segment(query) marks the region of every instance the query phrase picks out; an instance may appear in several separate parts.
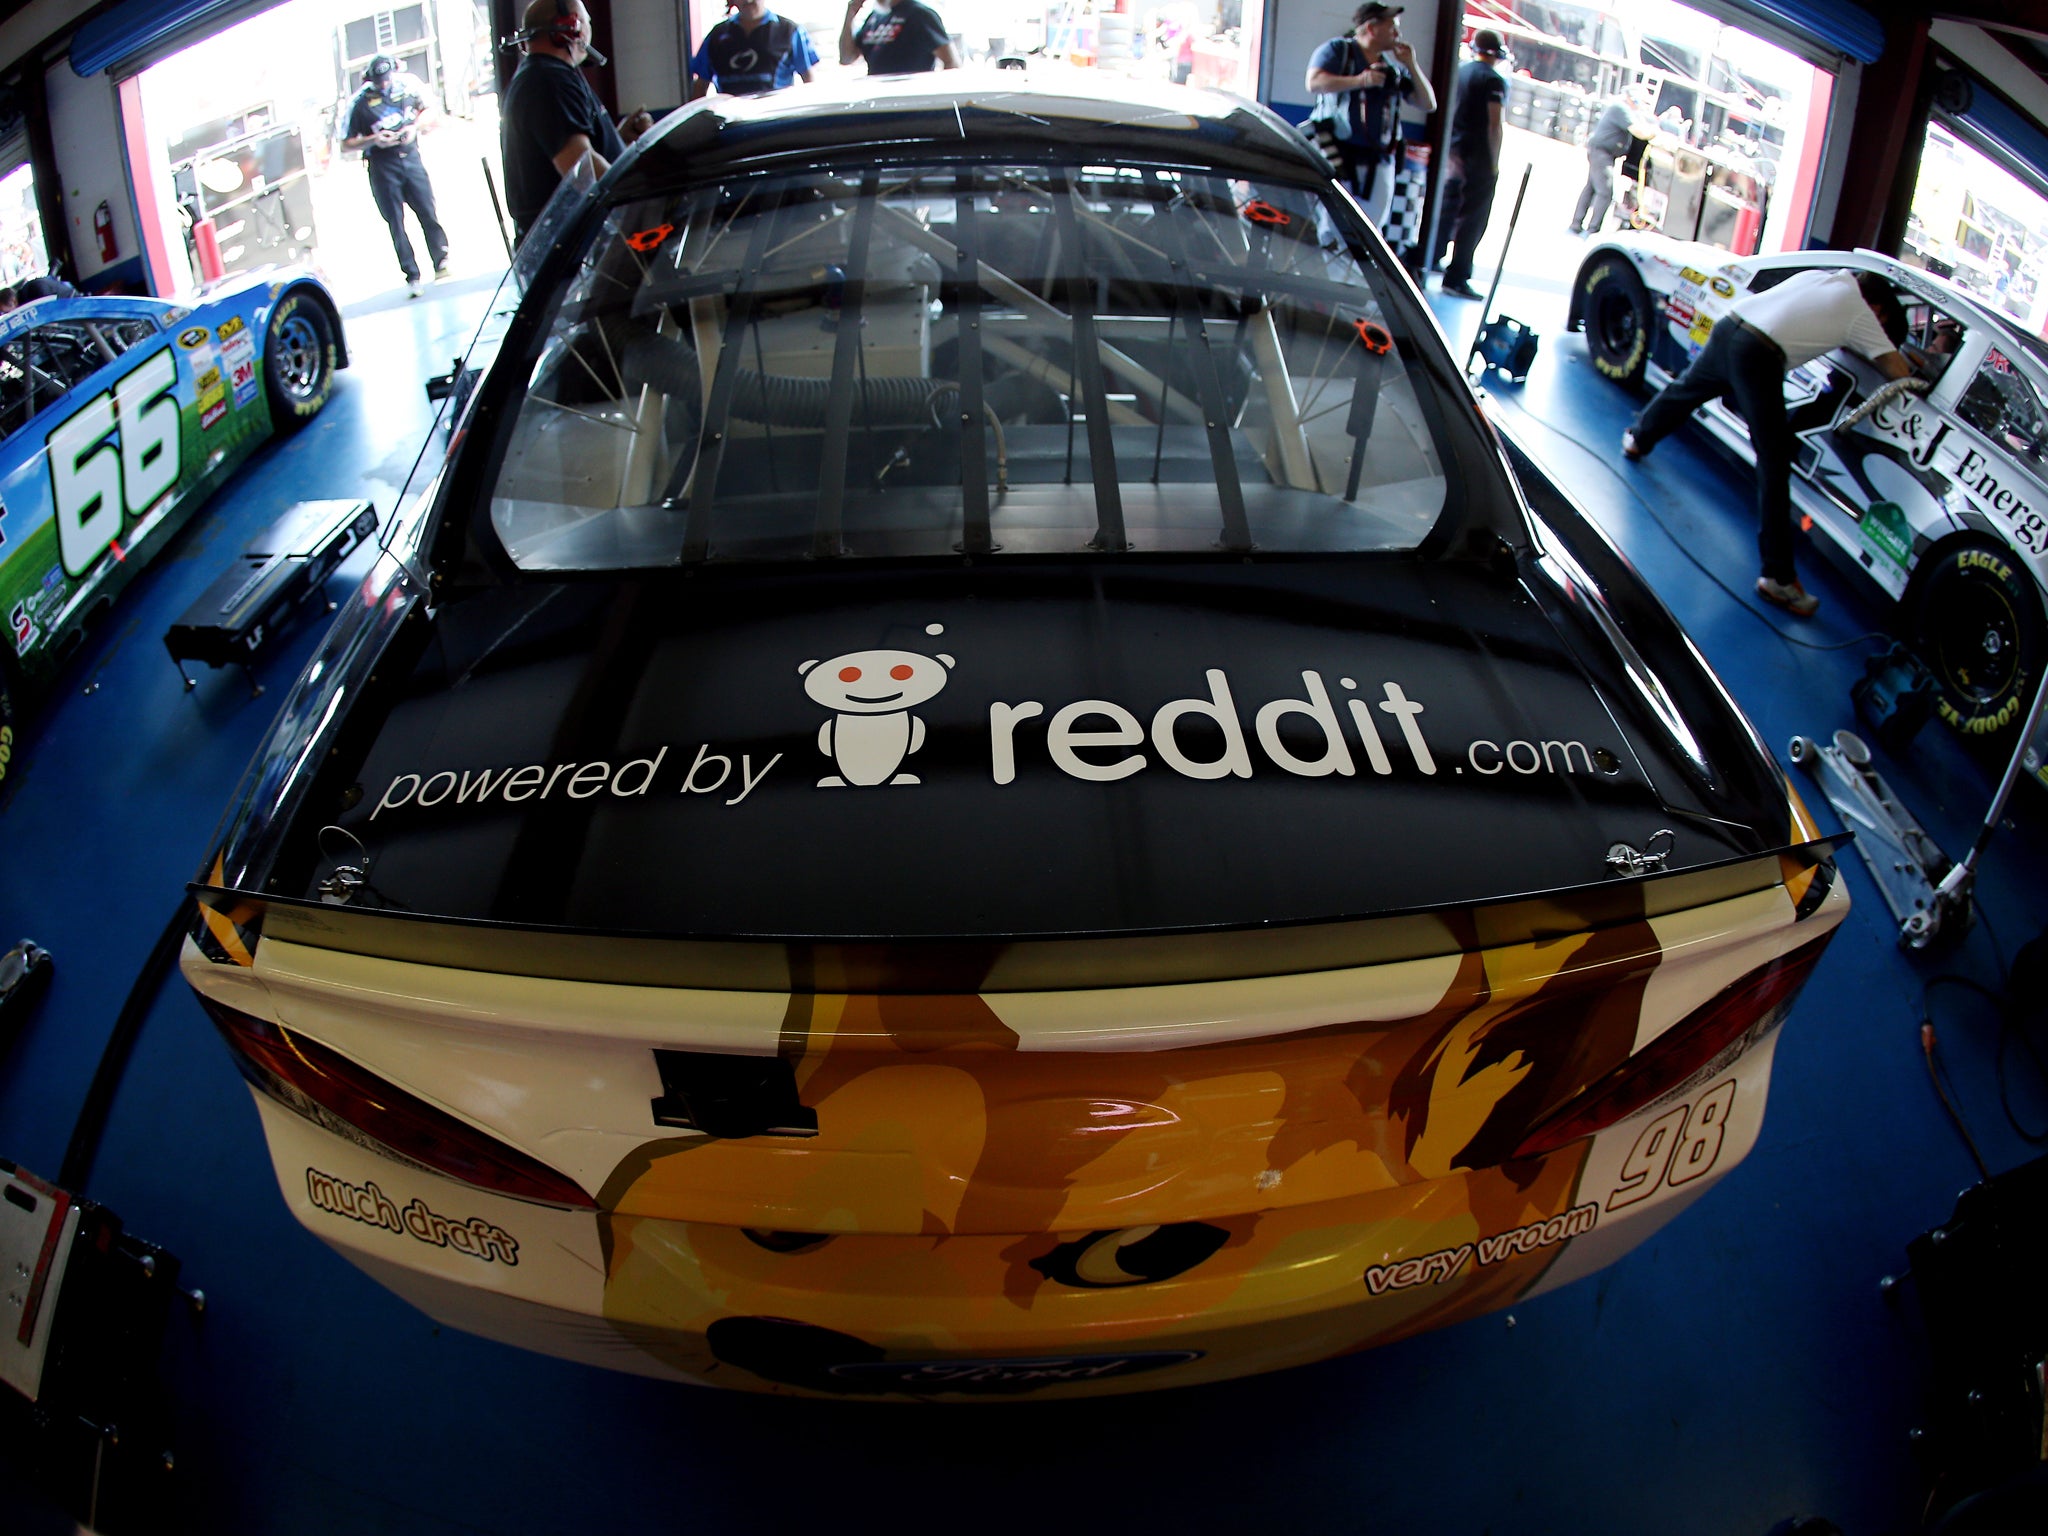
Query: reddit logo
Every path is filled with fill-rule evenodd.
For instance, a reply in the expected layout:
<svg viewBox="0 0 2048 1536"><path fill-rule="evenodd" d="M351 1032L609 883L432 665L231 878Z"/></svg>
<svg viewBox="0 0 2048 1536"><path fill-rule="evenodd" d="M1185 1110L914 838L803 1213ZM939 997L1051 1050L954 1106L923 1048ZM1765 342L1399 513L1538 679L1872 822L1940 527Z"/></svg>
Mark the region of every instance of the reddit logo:
<svg viewBox="0 0 2048 1536"><path fill-rule="evenodd" d="M922 782L915 774L899 771L905 759L923 747L925 724L908 710L935 697L945 686L954 658L943 653L933 656L893 649L876 649L843 654L824 661L806 661L799 668L808 697L835 713L819 727L818 748L839 770L818 780L819 787L907 785ZM943 625L931 624L925 631L934 636L943 633Z"/></svg>

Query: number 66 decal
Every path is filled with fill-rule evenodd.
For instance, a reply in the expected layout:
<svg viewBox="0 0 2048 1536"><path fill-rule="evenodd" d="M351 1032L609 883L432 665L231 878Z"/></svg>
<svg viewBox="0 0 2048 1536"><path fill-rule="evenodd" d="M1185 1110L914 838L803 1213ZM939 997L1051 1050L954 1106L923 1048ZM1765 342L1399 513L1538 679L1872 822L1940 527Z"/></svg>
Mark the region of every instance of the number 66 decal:
<svg viewBox="0 0 2048 1536"><path fill-rule="evenodd" d="M176 363L167 347L130 372L114 389L91 398L46 438L61 561L69 576L84 577L122 530L125 518L139 516L177 482L180 465L180 411L175 397ZM119 427L119 446L105 440Z"/></svg>
<svg viewBox="0 0 2048 1536"><path fill-rule="evenodd" d="M1711 1090L1690 1108L1680 1105L1644 1128L1621 1167L1615 1188L1605 1204L1610 1212L1645 1199L1662 1186L1679 1186L1707 1173L1717 1160L1737 1085L1732 1079Z"/></svg>

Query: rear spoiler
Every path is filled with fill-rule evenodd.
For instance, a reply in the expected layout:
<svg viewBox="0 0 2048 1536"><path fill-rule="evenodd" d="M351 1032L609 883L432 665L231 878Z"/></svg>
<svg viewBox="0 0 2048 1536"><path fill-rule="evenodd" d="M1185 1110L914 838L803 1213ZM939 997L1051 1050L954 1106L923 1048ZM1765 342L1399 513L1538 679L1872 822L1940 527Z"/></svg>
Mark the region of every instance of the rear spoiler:
<svg viewBox="0 0 2048 1536"><path fill-rule="evenodd" d="M441 967L555 979L716 990L935 993L1077 990L1256 978L1421 959L1468 950L1479 933L1488 947L1625 924L1783 886L1802 920L1818 909L1835 882L1834 853L1851 835L1845 833L1679 871L1618 874L1609 880L1486 904L1247 928L1048 935L968 935L937 937L661 935L533 927L243 892L198 881L188 887L201 909L195 937L211 959L248 965L258 934L329 950Z"/></svg>

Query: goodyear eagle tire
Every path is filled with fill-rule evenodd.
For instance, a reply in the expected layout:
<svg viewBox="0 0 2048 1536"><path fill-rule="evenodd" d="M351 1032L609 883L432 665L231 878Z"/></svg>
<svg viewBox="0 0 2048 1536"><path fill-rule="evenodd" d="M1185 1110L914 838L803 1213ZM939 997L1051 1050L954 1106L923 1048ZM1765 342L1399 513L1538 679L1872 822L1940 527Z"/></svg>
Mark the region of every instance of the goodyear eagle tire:
<svg viewBox="0 0 2048 1536"><path fill-rule="evenodd" d="M1603 375L1630 388L1641 385L1651 341L1653 314L1649 293L1631 264L1621 256L1609 254L1594 260L1580 276L1582 318L1591 361Z"/></svg>
<svg viewBox="0 0 2048 1536"><path fill-rule="evenodd" d="M337 360L334 324L323 306L305 293L288 294L274 310L267 328L264 356L264 379L275 431L282 433L294 432L321 409L331 393Z"/></svg>
<svg viewBox="0 0 2048 1536"><path fill-rule="evenodd" d="M1939 691L1938 711L1951 728L1970 736L1996 737L2022 722L2048 655L2048 623L2031 576L2008 549L1987 538L1966 538L1942 547L1918 574L1909 609L1915 648L1932 673Z"/></svg>

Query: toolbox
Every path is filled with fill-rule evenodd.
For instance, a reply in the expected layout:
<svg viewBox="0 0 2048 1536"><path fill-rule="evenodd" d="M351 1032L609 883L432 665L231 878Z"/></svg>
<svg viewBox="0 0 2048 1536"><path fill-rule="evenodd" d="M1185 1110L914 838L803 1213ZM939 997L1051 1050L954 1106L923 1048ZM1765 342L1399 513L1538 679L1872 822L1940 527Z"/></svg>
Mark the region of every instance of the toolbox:
<svg viewBox="0 0 2048 1536"><path fill-rule="evenodd" d="M197 684L184 665L192 660L216 667L233 664L244 667L255 695L264 691L254 678L253 663L274 636L288 626L302 602L319 595L327 578L345 557L377 529L377 514L372 502L360 500L319 500L295 503L237 558L165 634L165 644L189 691Z"/></svg>

